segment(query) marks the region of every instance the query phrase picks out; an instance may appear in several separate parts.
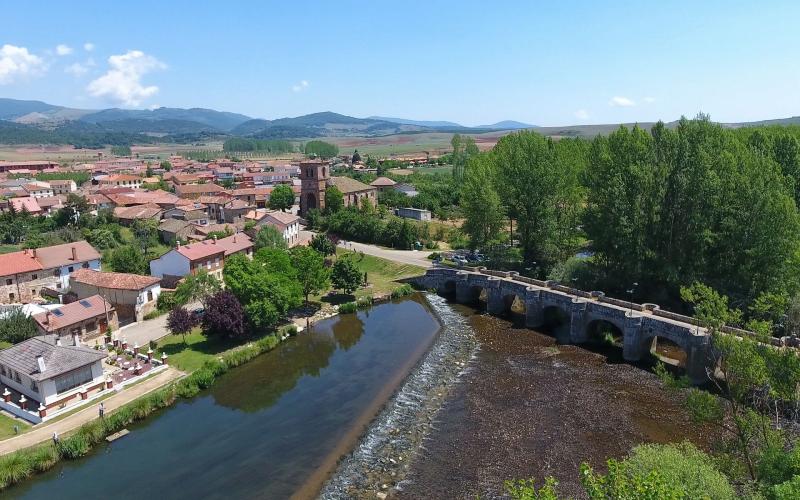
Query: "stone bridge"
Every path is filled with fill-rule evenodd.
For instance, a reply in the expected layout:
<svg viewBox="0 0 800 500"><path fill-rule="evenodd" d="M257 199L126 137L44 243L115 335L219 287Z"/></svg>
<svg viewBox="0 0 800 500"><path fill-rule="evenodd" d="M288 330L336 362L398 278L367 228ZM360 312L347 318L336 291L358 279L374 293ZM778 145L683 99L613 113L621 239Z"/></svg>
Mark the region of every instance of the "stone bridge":
<svg viewBox="0 0 800 500"><path fill-rule="evenodd" d="M708 381L707 368L714 366L710 334L693 318L661 310L654 304L639 304L606 297L602 292L589 292L564 286L551 281L542 281L520 276L515 272L503 272L480 269L476 271L441 268L430 268L426 274L418 279L418 284L429 289L435 289L441 295L454 295L458 303L476 303L485 291L487 310L492 315L501 315L510 311L516 298L525 305L525 322L527 327L535 328L543 325L548 309L556 311L568 322L569 327L557 335L560 343L582 343L588 341L593 327L599 320L610 323L620 330L623 336L623 358L629 361L637 361L648 355L654 337L667 339L681 347L686 353L686 371L691 380L698 384Z"/></svg>

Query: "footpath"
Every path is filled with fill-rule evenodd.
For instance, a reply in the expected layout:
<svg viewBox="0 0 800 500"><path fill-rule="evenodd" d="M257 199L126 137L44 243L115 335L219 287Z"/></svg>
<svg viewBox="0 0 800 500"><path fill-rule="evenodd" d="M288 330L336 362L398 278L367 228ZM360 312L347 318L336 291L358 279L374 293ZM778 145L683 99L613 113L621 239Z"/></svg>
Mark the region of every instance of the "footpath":
<svg viewBox="0 0 800 500"><path fill-rule="evenodd" d="M82 425L99 417L98 412L99 402L96 402L79 411L61 419L34 426L29 432L4 440L0 442L0 456L22 449L27 448L48 440L52 439L53 433L57 432L59 436L63 436ZM167 369L150 378L129 387L103 401L106 413L110 413L122 406L142 396L151 392L184 375L182 372L173 367L168 367Z"/></svg>

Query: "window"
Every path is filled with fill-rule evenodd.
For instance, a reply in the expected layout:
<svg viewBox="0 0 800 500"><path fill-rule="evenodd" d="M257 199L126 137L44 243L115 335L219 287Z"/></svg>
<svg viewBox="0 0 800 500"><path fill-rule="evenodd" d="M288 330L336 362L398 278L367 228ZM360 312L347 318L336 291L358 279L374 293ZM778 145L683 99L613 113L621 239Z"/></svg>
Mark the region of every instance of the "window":
<svg viewBox="0 0 800 500"><path fill-rule="evenodd" d="M11 279L6 279L6 285L11 285L13 284L13 280Z"/></svg>
<svg viewBox="0 0 800 500"><path fill-rule="evenodd" d="M30 384L30 387L32 391L38 393L38 387L35 381L32 380Z"/></svg>
<svg viewBox="0 0 800 500"><path fill-rule="evenodd" d="M6 375L6 371L4 366L0 365L0 374L4 376Z"/></svg>
<svg viewBox="0 0 800 500"><path fill-rule="evenodd" d="M38 279L38 274L32 274L32 278L30 279L34 280Z"/></svg>
<svg viewBox="0 0 800 500"><path fill-rule="evenodd" d="M92 380L92 373L91 364L71 371L65 374L59 376L54 379L56 390L58 394L68 391L83 384Z"/></svg>
<svg viewBox="0 0 800 500"><path fill-rule="evenodd" d="M15 299L15 294L13 293L9 293L9 301L13 302Z"/></svg>
<svg viewBox="0 0 800 500"><path fill-rule="evenodd" d="M19 383L21 382L21 380L18 372L14 372L14 380Z"/></svg>
<svg viewBox="0 0 800 500"><path fill-rule="evenodd" d="M89 263L87 262L85 262L82 264L82 268L86 269L89 268Z"/></svg>
<svg viewBox="0 0 800 500"><path fill-rule="evenodd" d="M74 266L69 266L68 271L70 273L72 273L74 270Z"/></svg>
<svg viewBox="0 0 800 500"><path fill-rule="evenodd" d="M152 290L148 290L147 293L147 301L149 302L153 300L153 294Z"/></svg>

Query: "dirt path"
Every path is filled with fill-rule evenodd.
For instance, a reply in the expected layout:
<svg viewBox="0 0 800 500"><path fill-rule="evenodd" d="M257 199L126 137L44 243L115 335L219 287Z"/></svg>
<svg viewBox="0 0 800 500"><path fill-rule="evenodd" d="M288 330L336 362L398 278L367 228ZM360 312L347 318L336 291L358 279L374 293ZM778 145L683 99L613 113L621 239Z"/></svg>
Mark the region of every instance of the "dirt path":
<svg viewBox="0 0 800 500"><path fill-rule="evenodd" d="M94 404L89 404L86 408L60 420L35 426L32 430L26 433L0 442L0 456L52 439L53 433L57 432L61 437L85 423L98 418L98 403ZM180 377L184 373L170 366L168 369L146 380L128 388L115 395L103 400L106 412L112 412L118 408L142 396L155 390Z"/></svg>

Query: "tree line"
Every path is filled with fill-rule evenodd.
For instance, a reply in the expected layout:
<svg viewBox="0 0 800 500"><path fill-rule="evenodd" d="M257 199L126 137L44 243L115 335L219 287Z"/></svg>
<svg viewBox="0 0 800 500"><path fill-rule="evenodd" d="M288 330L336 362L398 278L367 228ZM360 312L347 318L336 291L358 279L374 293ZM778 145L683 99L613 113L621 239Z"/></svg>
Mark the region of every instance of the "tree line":
<svg viewBox="0 0 800 500"><path fill-rule="evenodd" d="M799 293L800 220L797 207L800 178L800 128L776 127L740 130L726 129L701 115L694 119L682 119L673 130L660 123L648 132L638 127L620 129L605 138L553 140L527 130L502 137L493 150L470 157L460 187L465 231L476 249L508 242L519 252L516 266L539 276L578 281L581 286L621 293L634 287L636 298L672 305L680 303L679 287L700 281L725 294L736 306L748 306L770 294L783 302ZM591 258L576 258L579 251L587 251Z"/></svg>

